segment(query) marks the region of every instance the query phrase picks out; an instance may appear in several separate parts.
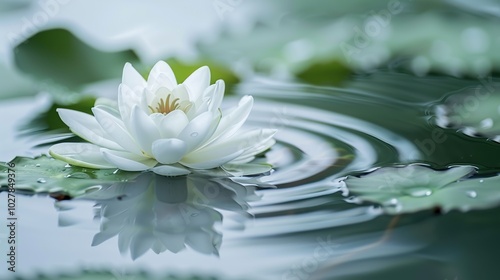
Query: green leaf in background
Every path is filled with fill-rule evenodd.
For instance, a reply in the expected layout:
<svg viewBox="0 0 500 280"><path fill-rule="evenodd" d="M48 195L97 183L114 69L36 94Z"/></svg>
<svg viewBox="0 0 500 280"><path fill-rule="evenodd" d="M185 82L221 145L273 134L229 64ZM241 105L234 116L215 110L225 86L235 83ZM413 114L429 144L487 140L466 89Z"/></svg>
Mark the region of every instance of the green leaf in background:
<svg viewBox="0 0 500 280"><path fill-rule="evenodd" d="M332 4L332 1L318 1L313 6L299 1L256 1L252 4L258 7L260 21L256 21L251 31L221 33L220 38L200 45L200 53L205 57L213 58L231 65L236 62L245 61L258 72L275 74L279 77L293 77L321 61L339 61L355 72L371 72L379 68L394 68L397 61L401 69L422 76L432 73L439 73L459 77L474 77L500 71L500 56L497 50L500 43L497 34L497 21L491 18L480 16L448 1L377 1L353 1Z"/></svg>
<svg viewBox="0 0 500 280"><path fill-rule="evenodd" d="M411 213L423 210L428 210L437 207L443 212L454 210L467 211L475 209L484 209L500 205L500 177L464 179L476 171L473 166L456 166L443 171L437 171L423 165L411 165L403 167L390 167L382 168L361 177L349 177L344 181L350 194L361 200L380 204L386 213L391 214Z"/></svg>
<svg viewBox="0 0 500 280"><path fill-rule="evenodd" d="M62 99L56 99L52 105L44 112L43 112L31 119L24 125L20 128L21 132L21 136L26 135L35 135L40 133L49 132L47 133L55 132L59 133L64 132L69 132L69 128L64 123L59 116L56 110L59 108L70 109L90 114L92 114L91 108L95 105L96 97L89 95L77 95L70 98Z"/></svg>
<svg viewBox="0 0 500 280"><path fill-rule="evenodd" d="M116 78L121 77L123 66L126 62L136 63L138 59L134 52L130 50L112 53L98 50L88 45L76 37L68 31L63 29L53 29L40 32L20 44L14 49L16 66L23 72L43 80L54 82L58 84L73 88L89 83L106 79Z"/></svg>
<svg viewBox="0 0 500 280"><path fill-rule="evenodd" d="M305 69L296 74L297 78L302 80L311 84L320 85L332 85L337 86L348 80L352 73L349 67L347 67L344 63L337 61L330 61L328 62L321 62L311 65Z"/></svg>
<svg viewBox="0 0 500 280"><path fill-rule="evenodd" d="M113 169L105 169L101 170L84 168L70 166L65 162L44 156L33 159L22 157L18 157L11 162L16 166L13 168L16 180L15 185L16 191L21 191L39 193L45 193L60 192L68 195L74 197L82 194L91 187L103 184L110 184L130 180L136 177L140 173L136 172L129 172ZM0 168L0 184L4 190L7 185L8 181L8 168L6 163L1 163Z"/></svg>

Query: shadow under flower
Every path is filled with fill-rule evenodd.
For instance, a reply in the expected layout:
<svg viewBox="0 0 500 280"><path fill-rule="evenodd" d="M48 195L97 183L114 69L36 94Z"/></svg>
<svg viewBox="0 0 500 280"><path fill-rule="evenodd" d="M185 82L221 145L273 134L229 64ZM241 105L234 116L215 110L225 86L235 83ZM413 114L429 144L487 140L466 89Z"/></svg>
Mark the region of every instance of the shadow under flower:
<svg viewBox="0 0 500 280"><path fill-rule="evenodd" d="M257 185L240 184L226 177L210 177L198 174L179 177L165 177L149 172L140 174L134 181L122 182L107 186L103 186L100 190L89 193L78 198L96 201L96 214L95 218L100 220L100 232L94 236L92 246L96 246L118 235L118 245L120 253L127 254L130 250L130 255L134 260L146 253L150 249L157 254L167 251L176 253L186 248L186 245L200 253L218 255L222 240L222 233L215 228L216 224L222 222L223 217L220 211L225 210L235 213L240 217L249 217L247 202L260 199L255 193Z"/></svg>

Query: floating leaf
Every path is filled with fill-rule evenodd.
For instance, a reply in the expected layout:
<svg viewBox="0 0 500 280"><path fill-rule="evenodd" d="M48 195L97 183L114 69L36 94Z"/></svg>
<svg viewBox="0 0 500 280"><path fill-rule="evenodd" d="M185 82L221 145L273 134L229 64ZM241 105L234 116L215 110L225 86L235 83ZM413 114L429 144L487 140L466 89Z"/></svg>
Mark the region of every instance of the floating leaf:
<svg viewBox="0 0 500 280"><path fill-rule="evenodd" d="M129 180L134 178L139 174L136 172L128 172L111 169L97 170L70 166L65 162L44 156L33 159L22 157L18 157L11 162L16 165L9 174L15 174L15 187L17 191L23 191L39 193L42 192L61 192L73 197L82 194L91 187L100 185ZM9 170L5 162L0 165L0 184L3 188L7 187Z"/></svg>
<svg viewBox="0 0 500 280"><path fill-rule="evenodd" d="M448 96L443 102L435 107L436 123L441 127L458 129L465 134L472 136L476 136L487 137L495 141L500 142L500 97L499 86L496 80L480 79L481 84L476 87L466 89Z"/></svg>
<svg viewBox="0 0 500 280"><path fill-rule="evenodd" d="M390 214L407 213L430 209L437 207L444 213L454 209L464 211L475 209L482 209L492 207L500 204L500 177L464 179L476 171L473 166L456 166L443 171L437 171L423 165L410 165L403 167L392 167L382 168L361 177L348 177L345 181L350 194L361 200L381 204L386 213Z"/></svg>

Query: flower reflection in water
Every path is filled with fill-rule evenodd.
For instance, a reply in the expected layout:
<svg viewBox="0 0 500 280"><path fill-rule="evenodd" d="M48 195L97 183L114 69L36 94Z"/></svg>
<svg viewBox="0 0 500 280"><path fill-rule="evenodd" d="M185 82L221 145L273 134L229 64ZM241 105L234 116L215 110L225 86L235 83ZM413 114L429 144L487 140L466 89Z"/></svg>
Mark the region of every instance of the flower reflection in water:
<svg viewBox="0 0 500 280"><path fill-rule="evenodd" d="M180 177L163 177L150 172L139 175L133 182L123 182L104 187L98 191L90 193L80 198L96 200L96 218L100 219L100 232L95 235L91 245L96 246L117 235L120 253L125 254L130 250L131 258L135 259L146 253L150 249L158 254L167 250L176 253L182 250L187 246L201 253L218 255L222 240L222 234L215 229L215 225L222 222L222 214L217 210L227 210L242 216L250 216L246 211L248 207L247 201L260 199L255 193L256 186L244 186L224 177L209 177L197 174Z"/></svg>

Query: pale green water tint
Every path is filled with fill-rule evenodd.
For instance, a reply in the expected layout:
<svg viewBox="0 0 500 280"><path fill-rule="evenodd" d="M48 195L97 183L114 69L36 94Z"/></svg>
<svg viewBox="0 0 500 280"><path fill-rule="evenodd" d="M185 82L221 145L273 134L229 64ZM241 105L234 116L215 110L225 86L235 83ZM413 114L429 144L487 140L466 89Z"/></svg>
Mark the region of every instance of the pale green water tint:
<svg viewBox="0 0 500 280"><path fill-rule="evenodd" d="M260 188L253 186L245 187L249 182L222 182L217 178L180 181L148 175L122 183L107 184L72 201L56 202L45 196L19 197L19 239L23 246L19 251L20 273L29 275L37 271L51 272L79 270L84 263L86 267L110 267L116 271L144 269L154 274L163 274L167 271L222 276L231 279L407 279L487 279L495 272L497 255L500 245L496 238L500 232L499 208L462 213L455 210L439 216L440 209L433 208L411 214L387 215L377 203L362 202L358 196L350 197L341 179L347 175L358 176L380 167L424 163L431 167L444 170L453 165L470 165L477 168L479 175L496 176L500 148L499 144L482 138L472 138L456 131L435 125L432 108L449 93L471 86L478 86L481 82L432 77L423 79L400 74L380 73L353 79L342 88L321 87L263 80L249 81L236 89L236 94L252 94L257 101L247 126L278 128L277 143L265 156L276 167L274 172L260 179L267 184ZM436 191L423 185L404 194L418 199L425 199L436 195ZM479 179L462 190L464 199L480 199L481 194L475 187L490 178ZM83 174L76 173L74 180L89 180ZM388 203L399 204L390 197ZM383 185L381 191L390 191Z"/></svg>

